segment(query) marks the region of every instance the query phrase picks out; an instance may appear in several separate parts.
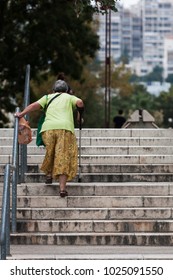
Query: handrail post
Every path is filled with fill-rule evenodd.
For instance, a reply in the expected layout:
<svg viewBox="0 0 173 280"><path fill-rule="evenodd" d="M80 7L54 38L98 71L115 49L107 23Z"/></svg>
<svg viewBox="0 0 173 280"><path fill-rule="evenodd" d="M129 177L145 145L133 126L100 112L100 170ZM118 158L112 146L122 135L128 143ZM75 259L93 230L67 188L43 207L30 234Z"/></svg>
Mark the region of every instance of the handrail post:
<svg viewBox="0 0 173 280"><path fill-rule="evenodd" d="M4 178L5 178L4 182L3 195L2 207L1 220L1 239L0 237L1 245L1 259L5 260L7 254L10 254L10 164L7 164L5 167Z"/></svg>
<svg viewBox="0 0 173 280"><path fill-rule="evenodd" d="M16 218L17 200L17 182L19 178L18 158L18 152L19 148L18 139L18 131L19 119L17 118L15 118L14 130L13 143L13 148L12 161L12 165L16 167L16 170L13 170L12 175L12 232L16 232ZM19 112L19 107L17 107L16 110L16 112Z"/></svg>
<svg viewBox="0 0 173 280"><path fill-rule="evenodd" d="M23 108L27 107L29 105L30 99L30 89L29 85L30 81L30 65L27 65L26 68L25 84L24 95L24 99ZM24 175L27 171L27 145L22 144L21 147L21 179L20 177L22 183L23 182L25 181ZM28 120L28 116L26 116L27 121Z"/></svg>
<svg viewBox="0 0 173 280"><path fill-rule="evenodd" d="M10 165L7 166L9 166L8 175L7 174L8 180L8 185L7 200L7 215L6 230L6 237L7 235L6 242L6 255L10 255L10 176L11 174Z"/></svg>
<svg viewBox="0 0 173 280"><path fill-rule="evenodd" d="M30 81L30 65L27 65L26 68L25 82L24 97L24 101L23 106L24 108L28 106L30 101L30 85L29 87Z"/></svg>

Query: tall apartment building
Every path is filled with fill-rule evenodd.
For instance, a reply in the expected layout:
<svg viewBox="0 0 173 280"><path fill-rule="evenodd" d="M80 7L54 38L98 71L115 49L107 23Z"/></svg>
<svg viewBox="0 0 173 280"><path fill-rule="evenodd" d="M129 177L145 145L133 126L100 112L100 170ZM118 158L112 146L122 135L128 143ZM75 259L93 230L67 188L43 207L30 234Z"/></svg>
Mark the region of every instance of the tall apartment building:
<svg viewBox="0 0 173 280"><path fill-rule="evenodd" d="M128 55L129 60L132 67L136 72L139 75L150 73L155 66L159 66L164 68L164 77L173 72L172 59L173 29L173 0L140 0L138 4L130 7L130 9L125 9L120 5L117 13L112 12L111 25L111 37L112 41L111 48L111 57L116 63L124 54ZM101 49L99 53L99 57L103 62L105 46L103 43L105 34L101 26L105 25L104 16L100 16L100 20L101 24L99 33L100 37Z"/></svg>
<svg viewBox="0 0 173 280"><path fill-rule="evenodd" d="M134 58L138 58L142 56L142 47L143 49L142 40L142 23L141 10L139 5L134 5L131 10L127 9L124 9L120 10L121 24L122 31L121 35L122 39L122 44L121 46L122 52L128 54L129 59L131 60Z"/></svg>
<svg viewBox="0 0 173 280"><path fill-rule="evenodd" d="M121 56L122 35L122 29L121 31L122 26L121 21L121 17L119 13L113 13L112 11L111 16L111 55L116 62ZM106 49L105 43L106 25L106 16L104 15L97 15L99 22L100 26L98 32L98 34L100 38L100 50L98 54L99 60L104 61L105 59L105 47Z"/></svg>
<svg viewBox="0 0 173 280"><path fill-rule="evenodd" d="M166 78L169 74L173 74L173 35L169 35L168 37L167 35L164 41L164 49L163 64L164 74L164 78Z"/></svg>
<svg viewBox="0 0 173 280"><path fill-rule="evenodd" d="M142 7L143 37L143 58L147 65L155 66L156 65L163 67L164 51L164 41L167 35L173 34L173 0L145 0Z"/></svg>

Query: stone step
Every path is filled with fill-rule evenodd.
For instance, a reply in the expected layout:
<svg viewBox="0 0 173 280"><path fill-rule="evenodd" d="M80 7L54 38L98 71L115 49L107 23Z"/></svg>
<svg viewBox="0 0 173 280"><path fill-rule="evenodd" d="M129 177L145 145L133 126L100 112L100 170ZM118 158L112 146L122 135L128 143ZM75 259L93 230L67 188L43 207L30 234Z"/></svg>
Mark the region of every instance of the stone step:
<svg viewBox="0 0 173 280"><path fill-rule="evenodd" d="M82 129L81 134L82 137L119 137L133 137L152 137L150 138L157 137L168 137L172 138L173 136L173 129L143 129L145 128L137 129L94 129L90 129L86 128L88 129ZM75 131L76 136L78 137L79 135L79 131L77 128Z"/></svg>
<svg viewBox="0 0 173 280"><path fill-rule="evenodd" d="M39 173L40 171L39 165L37 164L38 165L34 164L28 164L27 167L27 171L30 173ZM0 173L3 173L5 168L5 165L0 163ZM169 171L169 168L168 169Z"/></svg>
<svg viewBox="0 0 173 280"><path fill-rule="evenodd" d="M157 138L159 137L132 137L134 138L130 137L100 137L102 138L94 137L82 137L81 140L82 146L173 146L173 138L163 137ZM79 143L79 139L77 136L77 140Z"/></svg>
<svg viewBox="0 0 173 280"><path fill-rule="evenodd" d="M81 173L173 173L173 164L137 164L139 165L133 164L87 164L83 164L81 167ZM40 170L39 165L38 165L31 164L27 166L27 172L30 173L42 173ZM0 164L0 173L4 173L4 165Z"/></svg>
<svg viewBox="0 0 173 280"><path fill-rule="evenodd" d="M139 165L133 164L116 164L118 165L112 164L105 164L107 165L101 164L83 164L81 167L81 172L84 173L165 173L163 172L169 173L173 173L173 164L137 164Z"/></svg>
<svg viewBox="0 0 173 280"><path fill-rule="evenodd" d="M173 156L171 155L123 155L119 154L121 155L82 155L81 158L81 163L84 164L172 164L173 162ZM30 162L32 158L28 158L28 162ZM37 161L40 162L42 161Z"/></svg>
<svg viewBox="0 0 173 280"><path fill-rule="evenodd" d="M150 128L148 129L143 128L139 129L137 128L129 129L114 129L104 128L100 129L98 128L94 129L88 128L83 128L81 133L82 137L124 137L150 137L173 137L173 129L161 129L163 128L155 129ZM9 128L8 129L4 128L0 128L0 137L13 137L14 128ZM33 136L34 138L36 134L36 128L32 128ZM78 138L79 135L79 129L75 128L75 133Z"/></svg>
<svg viewBox="0 0 173 280"><path fill-rule="evenodd" d="M151 246L138 246L116 245L116 249L114 245L103 246L97 245L92 246L88 245L82 246L69 246L39 245L12 245L10 251L11 255L7 256L7 260L57 260L64 260L62 261L70 260L74 261L79 260L88 260L92 263L92 260L101 260L102 264L100 265L105 265L105 263L109 263L110 260L115 263L115 260L127 261L132 260L137 263L136 260L141 260L144 264L144 260L148 260L149 262L154 259L156 264L158 265L158 260L163 263L163 260L166 261L165 264L173 259L172 246ZM169 280L171 276L171 272L169 278Z"/></svg>
<svg viewBox="0 0 173 280"><path fill-rule="evenodd" d="M65 208L63 207L70 208L76 207L92 208L94 204L94 208L108 208L106 207L115 208L123 208L124 206L127 208L139 207L143 208L154 207L172 207L173 203L173 196L151 196L153 197L147 196L87 196L79 196L77 197L73 196L69 196L65 199L61 199L58 195L58 189L57 192L57 196L39 196L41 197L33 196L17 196L17 203L18 207L22 207L27 208L29 207L34 208L44 208L42 207L49 208ZM2 197L0 197L0 205L2 205Z"/></svg>
<svg viewBox="0 0 173 280"><path fill-rule="evenodd" d="M157 147L149 146L145 147L139 146L119 146L121 147L113 146L84 146L86 147L82 147L81 151L82 155L171 155L173 152L173 146L155 146Z"/></svg>
<svg viewBox="0 0 173 280"><path fill-rule="evenodd" d="M141 232L135 233L126 233L122 232L118 233L75 233L67 233L25 233L11 234L11 244L40 245L98 245L124 245L151 246L173 246L173 237L172 233L139 233Z"/></svg>
<svg viewBox="0 0 173 280"><path fill-rule="evenodd" d="M72 208L57 208L59 207L53 208L22 208L18 207L17 212L17 218L21 220L22 219L27 220L25 219L41 220L39 219L46 220L62 220L66 219L71 220L87 220L85 219L94 220L97 218L97 220L122 220L144 220L149 219L153 220L173 219L173 209L166 207L162 207L143 208L139 207L127 208L126 207L122 208L92 208L94 207L88 208L83 208L85 207L79 208L78 207Z"/></svg>
<svg viewBox="0 0 173 280"><path fill-rule="evenodd" d="M62 232L106 232L135 232L173 232L173 220L132 220L134 221L128 220L122 220L124 221L118 220L90 220L92 221L86 220L75 220L77 221L69 220L40 220L17 220L17 232L57 232L61 233Z"/></svg>
<svg viewBox="0 0 173 280"><path fill-rule="evenodd" d="M26 208L30 207L33 208L54 208L58 207L59 208L76 208L74 207L83 208L93 208L93 207L102 209L103 208L124 208L122 207L131 208L135 207L142 208L147 208L151 207L156 208L156 207L161 208L168 208L173 206L173 196L115 196L69 196L63 199L59 196L59 190L57 190L57 196L17 196L17 206L21 208L22 207ZM2 205L2 197L0 197L0 205Z"/></svg>
<svg viewBox="0 0 173 280"><path fill-rule="evenodd" d="M82 155L81 158L81 164L173 164L173 155L127 155L123 155L119 154L121 155ZM44 159L44 155L36 155L38 156L28 154L27 158L27 162L30 166L30 164L35 164L40 165ZM11 163L12 161L12 156L10 155L0 155L0 163L2 164Z"/></svg>
<svg viewBox="0 0 173 280"><path fill-rule="evenodd" d="M100 137L102 138L94 137L82 137L82 146L173 146L173 138L163 137L136 137L109 137ZM13 144L13 137L0 137L0 147L7 146L12 146ZM32 142L28 144L28 147L35 147L39 149L36 145L36 139L34 136ZM79 145L79 137L77 137L77 141Z"/></svg>
<svg viewBox="0 0 173 280"><path fill-rule="evenodd" d="M173 174L171 173L119 173L111 173L113 174L105 173L81 173L80 178L81 181L86 183L93 182L97 183L98 182L106 182L104 183L119 182L172 182L173 180ZM26 173L24 177L24 181L27 183L44 183L45 181L45 175L41 173ZM0 173L0 182L2 183L4 179L4 174ZM78 175L71 181L74 182L78 182L79 178Z"/></svg>
<svg viewBox="0 0 173 280"><path fill-rule="evenodd" d="M81 181L86 183L87 182L139 182L172 182L173 180L173 174L171 173L120 173L111 173L113 174L105 173L81 173ZM25 182L32 182L39 183L37 182L44 183L45 181L45 175L41 173L26 173L25 176ZM78 176L76 176L73 180L73 182L78 182ZM1 173L0 178L1 183L3 180L3 176Z"/></svg>
<svg viewBox="0 0 173 280"><path fill-rule="evenodd" d="M134 182L118 183L114 182L110 183L102 183L104 182L96 183L75 183L69 182L71 183L67 183L68 192L70 196L128 196L130 192L130 196L140 196L138 195L145 196L173 196L173 182L153 182L149 183L143 182ZM54 183L48 186L44 184L38 183L24 183L22 184L18 184L17 189L18 196L46 196L44 195L50 196L54 196L58 194L59 188L59 184ZM4 184L0 183L0 195L2 196L3 189L3 185Z"/></svg>
<svg viewBox="0 0 173 280"><path fill-rule="evenodd" d="M122 155L129 155L142 155L161 155L169 155L173 154L173 146L82 146L81 148L81 152L82 156L87 155ZM40 155L44 155L45 153L45 148L40 148L32 146L29 146L27 150L29 156L30 155L36 155L34 156ZM3 155L9 155L9 157L12 153L12 147L10 146L0 146L0 154Z"/></svg>

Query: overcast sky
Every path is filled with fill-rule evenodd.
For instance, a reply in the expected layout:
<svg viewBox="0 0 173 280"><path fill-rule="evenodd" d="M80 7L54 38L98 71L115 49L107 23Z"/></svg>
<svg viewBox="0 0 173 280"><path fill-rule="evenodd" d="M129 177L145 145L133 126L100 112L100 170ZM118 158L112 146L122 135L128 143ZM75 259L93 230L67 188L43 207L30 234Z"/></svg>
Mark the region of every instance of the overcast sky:
<svg viewBox="0 0 173 280"><path fill-rule="evenodd" d="M124 4L123 5L123 6L128 7L132 5L137 3L137 2L141 0L120 0L120 3Z"/></svg>

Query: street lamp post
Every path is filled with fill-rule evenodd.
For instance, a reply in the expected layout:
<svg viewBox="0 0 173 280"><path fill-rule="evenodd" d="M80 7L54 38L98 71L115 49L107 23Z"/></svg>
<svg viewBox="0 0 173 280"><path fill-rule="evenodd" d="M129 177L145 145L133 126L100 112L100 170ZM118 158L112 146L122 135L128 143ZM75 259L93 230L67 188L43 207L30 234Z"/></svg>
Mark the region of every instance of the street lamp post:
<svg viewBox="0 0 173 280"><path fill-rule="evenodd" d="M105 127L109 128L110 126L110 106L111 88L111 10L109 9L105 14Z"/></svg>

